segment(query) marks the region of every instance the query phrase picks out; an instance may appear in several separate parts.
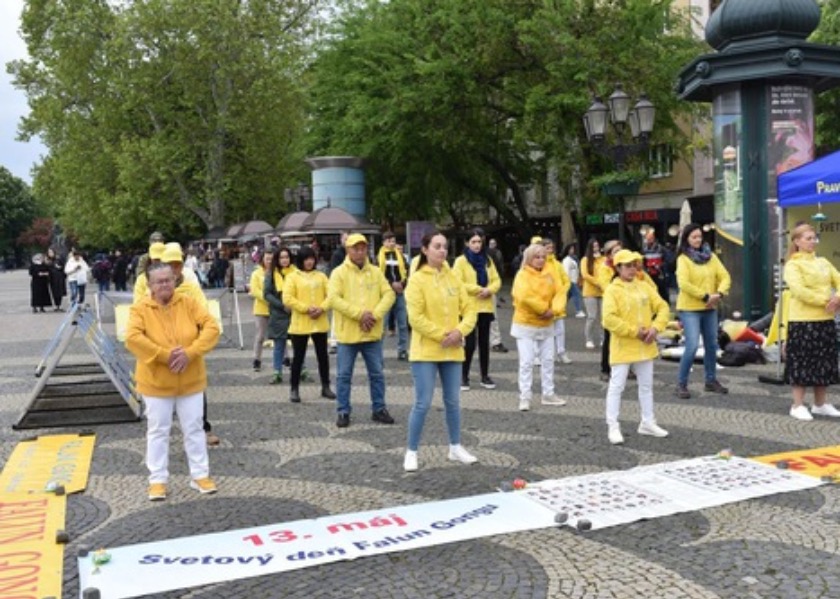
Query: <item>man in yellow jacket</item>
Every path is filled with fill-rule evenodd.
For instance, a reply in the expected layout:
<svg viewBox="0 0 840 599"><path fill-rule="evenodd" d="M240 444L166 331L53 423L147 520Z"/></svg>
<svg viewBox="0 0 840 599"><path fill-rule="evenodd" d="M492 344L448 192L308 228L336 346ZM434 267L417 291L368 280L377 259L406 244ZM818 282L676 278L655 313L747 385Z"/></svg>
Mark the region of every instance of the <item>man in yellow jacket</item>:
<svg viewBox="0 0 840 599"><path fill-rule="evenodd" d="M606 399L606 418L610 444L620 444L624 442L618 419L622 394L631 366L637 377L638 383L638 395L641 408L641 422L638 428L638 434L664 438L669 433L658 426L655 420L653 406L653 361L658 355L657 336L666 326L670 312L668 304L660 297L655 287L637 278L637 273L641 268L643 257L637 253L622 248L612 257L618 276L606 287L603 298L603 311L602 324L610 333L610 352L609 359L611 370L610 380Z"/></svg>
<svg viewBox="0 0 840 599"><path fill-rule="evenodd" d="M348 254L344 262L332 271L329 282L328 301L333 310L334 330L337 341L337 427L342 428L349 426L351 409L350 400L351 383L356 357L361 352L367 369L372 406L372 421L391 425L395 422L386 408L382 342L384 320L395 301L395 294L383 273L368 261L368 243L363 234L348 235L345 245Z"/></svg>
<svg viewBox="0 0 840 599"><path fill-rule="evenodd" d="M395 301L385 320L389 320L392 313L398 334L397 348L398 352L398 360L405 362L408 358L408 330L406 304L404 293L408 275L404 256L397 246L395 233L386 231L383 235L383 244L379 251L377 264L391 287L395 294Z"/></svg>

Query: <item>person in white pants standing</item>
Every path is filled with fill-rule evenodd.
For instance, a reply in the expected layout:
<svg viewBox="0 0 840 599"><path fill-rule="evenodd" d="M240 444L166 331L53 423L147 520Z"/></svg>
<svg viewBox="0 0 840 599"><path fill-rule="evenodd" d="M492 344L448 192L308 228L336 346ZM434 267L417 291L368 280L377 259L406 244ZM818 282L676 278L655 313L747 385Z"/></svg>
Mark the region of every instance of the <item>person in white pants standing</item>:
<svg viewBox="0 0 840 599"><path fill-rule="evenodd" d="M617 252L611 259L619 275L604 289L602 326L611 333L609 358L611 373L606 399L606 416L609 443L620 444L624 442L619 423L621 397L631 366L637 377L638 394L641 410L641 422L638 428L638 434L665 438L669 433L657 425L654 415L653 400L653 360L658 356L657 335L666 326L670 312L668 304L662 300L654 286L638 279L635 274L641 268L642 256L637 253L624 249Z"/></svg>
<svg viewBox="0 0 840 599"><path fill-rule="evenodd" d="M534 359L539 358L540 362L542 401L544 405L562 406L567 402L554 394L554 320L565 302L565 290L561 290L557 284L554 276L546 266L546 249L538 242L527 247L523 255L523 264L514 281L512 293L514 310L511 334L516 340L519 358L519 411L529 411L531 402Z"/></svg>

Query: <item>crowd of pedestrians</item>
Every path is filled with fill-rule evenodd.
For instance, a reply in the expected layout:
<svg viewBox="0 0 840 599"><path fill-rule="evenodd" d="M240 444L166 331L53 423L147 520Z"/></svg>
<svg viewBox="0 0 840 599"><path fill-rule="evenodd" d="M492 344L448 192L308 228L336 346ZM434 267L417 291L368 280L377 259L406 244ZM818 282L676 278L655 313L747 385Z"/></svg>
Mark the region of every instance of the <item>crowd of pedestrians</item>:
<svg viewBox="0 0 840 599"><path fill-rule="evenodd" d="M351 426L351 382L358 355L365 364L371 421L388 426L396 422L388 411L383 346L390 330L397 339L397 360L409 362L416 396L408 419L404 470L418 470L421 434L432 402L436 378L440 378L451 460L469 464L479 459L461 445L460 394L472 390L472 361L478 350L478 382L484 389L495 390L490 352L508 352L501 339L508 334L516 343L518 366L518 410L531 410L535 372L539 369L539 402L559 408L568 402L554 387L555 364L569 364L565 318L585 318L583 346L601 353L601 379L608 383L605 400L606 439L614 445L625 442L619 419L621 397L628 379L636 379L641 413L637 434L663 438L669 433L657 424L654 414L653 379L659 336L672 320L672 302L685 344L674 389L677 398L690 399L689 377L697 352L703 351L704 391L725 395L729 391L717 378L719 311L732 286L730 275L705 241L699 224L683 226L675 255L670 256L649 232L636 253L615 240L588 239L580 261L577 243L566 244L558 256L554 240L533 237L515 260L511 296L513 315L510 330L499 330L496 313L506 300L500 295L505 264L498 244L478 228L470 229L451 263L450 241L438 231L424 235L418 253L410 262L392 233L385 233L376 260L366 236L345 231L328 264L311 245L292 250L275 242L250 254L255 266L248 283L254 316L253 369L262 369L263 347L273 346L271 385L284 385L284 365L290 366L287 399L295 404L310 399L300 392L307 346L314 346L320 382L320 397L335 401L337 428ZM202 358L219 336L209 323L203 288L232 285L230 256L222 251L188 252L154 232L147 253L133 258L120 253L95 255L92 266L74 249L64 263L51 251L32 259L32 311L61 310L61 298L69 291L70 301L84 303L86 282L96 280L100 292L126 289L133 272L133 299L127 348L138 357L138 387L150 407L148 430L149 499L158 500L166 497L168 440L173 412L181 419L193 485L202 493L214 492L205 447L219 442L207 418L206 380ZM840 303L833 290L840 288L840 274L827 260L814 256L815 231L807 224L793 229L790 260L783 274L792 294L784 376L794 391L790 416L809 421L814 415L840 417L840 412L827 401L827 386L839 382L834 317ZM168 320L189 307L189 335ZM814 388L814 404L809 410L804 403L806 388ZM335 387L331 384L330 353L335 353ZM186 387L173 384L188 372L191 383ZM671 270L677 285L676 300L671 301Z"/></svg>

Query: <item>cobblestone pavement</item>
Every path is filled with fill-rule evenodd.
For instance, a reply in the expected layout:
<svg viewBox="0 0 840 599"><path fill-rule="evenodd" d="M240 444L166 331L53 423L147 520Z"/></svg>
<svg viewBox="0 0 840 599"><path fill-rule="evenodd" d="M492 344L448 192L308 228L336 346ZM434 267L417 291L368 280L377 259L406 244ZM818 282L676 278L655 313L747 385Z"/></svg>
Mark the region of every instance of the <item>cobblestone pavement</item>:
<svg viewBox="0 0 840 599"><path fill-rule="evenodd" d="M837 444L840 423L821 418L807 424L788 417L788 389L757 383L757 374L776 371L774 366L725 369L719 378L732 389L729 397L702 393L698 367L691 381L696 397L687 401L672 397L677 365L660 360L655 367L658 422L672 433L666 440L639 436L634 433L638 414L634 385L628 385L622 415L627 441L621 448L608 445L603 417L606 383L599 381L596 352L583 350L582 320L567 319L572 364L557 367L558 392L570 402L564 407L535 406L528 414L517 411L516 352L491 355L491 372L498 384L496 391L477 388L462 394L464 442L481 460L473 467L448 462L440 398L429 416L420 454L421 469L412 475L402 472L402 460L412 389L407 363L397 362L395 338L386 338L387 401L398 424L386 427L369 421L365 372L359 361L353 387L355 410L351 427L337 430L333 403L319 398L316 384L303 385L301 405L287 401L288 387L269 386L270 371L252 372L250 302L241 302L247 350L224 345L210 354L210 417L223 442L211 451L211 468L221 490L216 496L199 496L190 489L179 437L173 437L170 496L163 504L152 504L145 498L144 423L96 426L97 442L87 491L68 497L67 529L71 536L65 559L65 597L79 596L75 552L79 544L108 547L489 492L501 482L515 477L536 480L611 470L714 453L727 446L742 457ZM840 596L840 574L837 569L840 533L840 487L830 487L779 495L582 534L564 528L497 536L168 593L164 597L275 598L472 598L811 598ZM0 409L3 462L19 440L34 433L12 431L35 383L32 372L62 315L30 313L26 272L0 273ZM88 360L85 345L74 342L62 363ZM510 319L509 302L499 313L505 331ZM55 434L60 428L33 432ZM271 363L268 348L262 362Z"/></svg>

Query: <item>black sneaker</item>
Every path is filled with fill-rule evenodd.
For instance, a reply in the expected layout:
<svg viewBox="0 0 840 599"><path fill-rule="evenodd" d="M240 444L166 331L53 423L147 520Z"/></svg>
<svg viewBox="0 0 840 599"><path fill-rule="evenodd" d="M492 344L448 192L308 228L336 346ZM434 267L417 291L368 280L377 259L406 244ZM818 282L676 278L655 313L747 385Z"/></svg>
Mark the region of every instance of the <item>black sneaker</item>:
<svg viewBox="0 0 840 599"><path fill-rule="evenodd" d="M469 391L470 389L470 383L469 379L464 378L466 379L462 379L462 382L460 388L461 391Z"/></svg>
<svg viewBox="0 0 840 599"><path fill-rule="evenodd" d="M715 381L705 382L705 391L722 394L728 394L729 390L718 381L714 380Z"/></svg>
<svg viewBox="0 0 840 599"><path fill-rule="evenodd" d="M487 389L495 389L496 387L496 383L488 376L482 377L480 385Z"/></svg>
<svg viewBox="0 0 840 599"><path fill-rule="evenodd" d="M339 413L337 418L336 425L339 428L347 428L350 424L350 415L346 413Z"/></svg>
<svg viewBox="0 0 840 599"><path fill-rule="evenodd" d="M253 370L258 373L261 369L261 361L256 359L253 362Z"/></svg>
<svg viewBox="0 0 840 599"><path fill-rule="evenodd" d="M302 401L301 400L298 389L292 389L290 392L289 398L290 402L295 403L299 403Z"/></svg>
<svg viewBox="0 0 840 599"><path fill-rule="evenodd" d="M398 354L398 360L401 361L405 361L408 359L408 355L406 351L400 351Z"/></svg>
<svg viewBox="0 0 840 599"><path fill-rule="evenodd" d="M492 346L492 351L500 353L508 353L509 351L502 343Z"/></svg>
<svg viewBox="0 0 840 599"><path fill-rule="evenodd" d="M384 408L380 410L372 413L372 421L384 424L394 424L394 419L385 408Z"/></svg>
<svg viewBox="0 0 840 599"><path fill-rule="evenodd" d="M283 364L286 367L291 367L291 359L287 356L288 357L284 357Z"/></svg>
<svg viewBox="0 0 840 599"><path fill-rule="evenodd" d="M337 354L337 347L335 346L331 346L329 349L329 354Z"/></svg>
<svg viewBox="0 0 840 599"><path fill-rule="evenodd" d="M324 398L333 400L336 399L336 394L327 386L323 386L321 392L321 397Z"/></svg>
<svg viewBox="0 0 840 599"><path fill-rule="evenodd" d="M691 394L687 386L683 385L678 385L676 391L676 396L680 399L691 399Z"/></svg>

